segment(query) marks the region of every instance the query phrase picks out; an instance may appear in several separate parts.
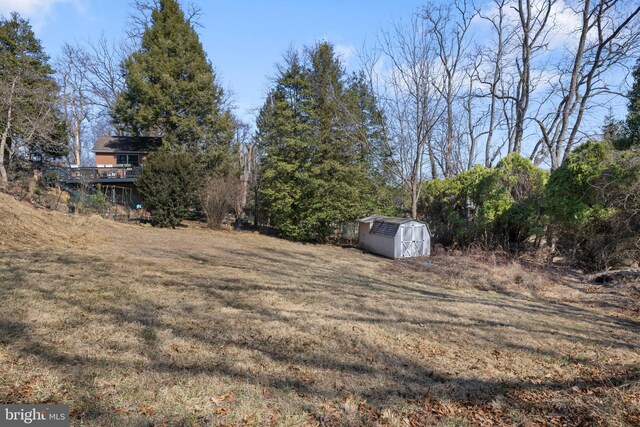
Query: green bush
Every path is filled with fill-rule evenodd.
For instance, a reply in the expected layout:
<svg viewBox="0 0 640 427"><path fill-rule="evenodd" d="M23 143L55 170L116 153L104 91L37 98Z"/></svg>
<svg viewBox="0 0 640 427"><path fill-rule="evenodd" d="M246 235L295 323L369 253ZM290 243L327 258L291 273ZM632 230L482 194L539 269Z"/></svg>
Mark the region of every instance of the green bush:
<svg viewBox="0 0 640 427"><path fill-rule="evenodd" d="M538 242L544 230L544 219L541 205L545 187L548 177L548 173L532 164L529 160L513 153L500 161L496 167L480 182L478 220L477 228L482 233L484 242L492 246L498 246L510 251L518 251L524 249L524 245L534 236Z"/></svg>
<svg viewBox="0 0 640 427"><path fill-rule="evenodd" d="M449 246L465 247L474 244L480 244L486 247L501 247L507 250L521 250L526 242L532 237L539 237L543 230L543 218L540 206L548 173L534 166L530 161L514 153L505 158L494 168L477 166L450 179L426 182L420 204L420 213L430 224L436 242Z"/></svg>
<svg viewBox="0 0 640 427"><path fill-rule="evenodd" d="M199 209L199 191L201 183L199 168L193 157L186 153L166 150L151 154L145 163L140 177L137 182L137 187L142 197L144 206L151 214L152 224L162 227L175 227Z"/></svg>
<svg viewBox="0 0 640 427"><path fill-rule="evenodd" d="M58 179L58 174L56 170L55 170L52 169L47 171L46 180L50 183L55 183Z"/></svg>
<svg viewBox="0 0 640 427"><path fill-rule="evenodd" d="M545 194L545 205L551 219L559 250L572 255L586 270L598 270L640 260L640 154L633 150L618 151L612 145L605 142L590 142L577 148L551 176Z"/></svg>
<svg viewBox="0 0 640 427"><path fill-rule="evenodd" d="M72 195L68 203L69 206L75 211L82 214L93 213L97 213L103 215L107 212L109 205L109 200L107 196L102 193L102 189L99 184L95 193L88 193L78 192Z"/></svg>
<svg viewBox="0 0 640 427"><path fill-rule="evenodd" d="M480 183L491 173L491 169L481 166L475 166L472 170L463 172L454 178L428 181L424 185L419 206L419 215L427 220L436 242L440 243L446 246L466 246L474 242L476 233L475 219L477 215Z"/></svg>

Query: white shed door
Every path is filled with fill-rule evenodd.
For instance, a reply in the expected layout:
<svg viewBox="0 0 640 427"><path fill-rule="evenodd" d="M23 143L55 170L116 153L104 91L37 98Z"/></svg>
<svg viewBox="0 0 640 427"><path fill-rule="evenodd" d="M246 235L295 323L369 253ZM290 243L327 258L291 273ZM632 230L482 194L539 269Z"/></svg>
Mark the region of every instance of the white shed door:
<svg viewBox="0 0 640 427"><path fill-rule="evenodd" d="M409 225L407 224L402 227L402 257L409 257L422 256L424 252L424 228L421 224L417 225L413 224Z"/></svg>

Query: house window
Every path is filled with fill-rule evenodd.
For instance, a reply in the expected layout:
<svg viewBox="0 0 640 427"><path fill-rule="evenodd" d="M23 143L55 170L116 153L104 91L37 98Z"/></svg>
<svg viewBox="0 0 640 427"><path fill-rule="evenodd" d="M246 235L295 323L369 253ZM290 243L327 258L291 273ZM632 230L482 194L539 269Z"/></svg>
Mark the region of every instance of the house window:
<svg viewBox="0 0 640 427"><path fill-rule="evenodd" d="M116 154L116 163L119 165L127 165L138 166L139 164L139 156L136 154Z"/></svg>

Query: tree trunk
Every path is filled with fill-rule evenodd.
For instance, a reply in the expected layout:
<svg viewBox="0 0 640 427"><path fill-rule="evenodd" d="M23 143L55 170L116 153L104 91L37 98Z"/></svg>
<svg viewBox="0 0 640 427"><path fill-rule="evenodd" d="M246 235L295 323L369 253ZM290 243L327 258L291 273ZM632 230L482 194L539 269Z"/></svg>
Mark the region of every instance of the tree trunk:
<svg viewBox="0 0 640 427"><path fill-rule="evenodd" d="M253 144L247 146L246 152L241 160L243 164L242 165L241 185L240 204L240 210L243 210L246 204L248 196L249 186L249 182L251 177L252 171L252 163L254 147Z"/></svg>
<svg viewBox="0 0 640 427"><path fill-rule="evenodd" d="M469 91L467 95L466 103L467 117L467 122L469 138L470 146L469 151L469 155L466 169L470 170L473 166L475 158L476 144L477 138L475 132L475 128L473 120L473 105L472 101L473 95L473 77L474 76L470 75L469 84Z"/></svg>
<svg viewBox="0 0 640 427"><path fill-rule="evenodd" d="M7 138L8 138L12 123L12 106L13 96L15 91L15 87L17 82L17 76L12 83L10 94L8 101L7 121L5 127L2 134L0 138L0 188L5 190L8 186L8 179L7 174L4 163Z"/></svg>
<svg viewBox="0 0 640 427"><path fill-rule="evenodd" d="M411 212L411 216L413 219L417 219L417 207L418 203L419 193L417 185L414 184L413 188L412 189Z"/></svg>
<svg viewBox="0 0 640 427"><path fill-rule="evenodd" d="M453 76L448 76L446 100L447 104L447 123L445 169L445 178L449 178L454 175L453 156L453 89L452 82Z"/></svg>
<svg viewBox="0 0 640 427"><path fill-rule="evenodd" d="M0 138L0 189L6 190L8 186L8 178L4 162L5 158L6 144L9 132L11 120L11 108L9 108L7 124Z"/></svg>
<svg viewBox="0 0 640 427"><path fill-rule="evenodd" d="M491 167L492 165L493 159L491 154L493 138L496 124L497 104L497 92L501 77L501 66L503 55L504 44L503 35L504 28L503 25L504 3L498 6L499 10L498 22L491 20L493 25L496 30L498 38L497 41L497 50L493 70L493 74L490 89L491 98L488 133L485 144L485 167Z"/></svg>
<svg viewBox="0 0 640 427"><path fill-rule="evenodd" d="M6 141L6 132L2 134L2 139L0 142L0 189L5 190L8 186L8 179L6 170L4 164L5 149Z"/></svg>
<svg viewBox="0 0 640 427"><path fill-rule="evenodd" d="M38 169L34 169L33 171L33 175L29 183L28 190L26 197L29 201L33 202L33 199L38 182L42 176L40 171Z"/></svg>
<svg viewBox="0 0 640 427"><path fill-rule="evenodd" d="M436 162L435 156L431 143L429 143L428 150L428 154L430 163L431 171L431 176L432 180L434 180L438 179L437 163Z"/></svg>
<svg viewBox="0 0 640 427"><path fill-rule="evenodd" d="M81 163L82 153L80 129L80 122L76 121L74 128L74 155L74 160L76 165L80 166Z"/></svg>

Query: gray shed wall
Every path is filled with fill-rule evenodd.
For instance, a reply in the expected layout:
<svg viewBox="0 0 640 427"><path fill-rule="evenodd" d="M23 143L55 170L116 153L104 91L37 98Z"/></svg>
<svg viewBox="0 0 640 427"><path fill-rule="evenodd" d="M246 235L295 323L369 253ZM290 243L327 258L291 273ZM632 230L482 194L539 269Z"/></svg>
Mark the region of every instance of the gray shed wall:
<svg viewBox="0 0 640 427"><path fill-rule="evenodd" d="M374 234L368 234L367 239L367 244L366 249L370 252L385 256L391 258L395 258L395 236L390 236Z"/></svg>
<svg viewBox="0 0 640 427"><path fill-rule="evenodd" d="M369 234L370 228L371 230L372 223L359 223L358 236L358 247L359 247L366 250L368 245L368 240Z"/></svg>

